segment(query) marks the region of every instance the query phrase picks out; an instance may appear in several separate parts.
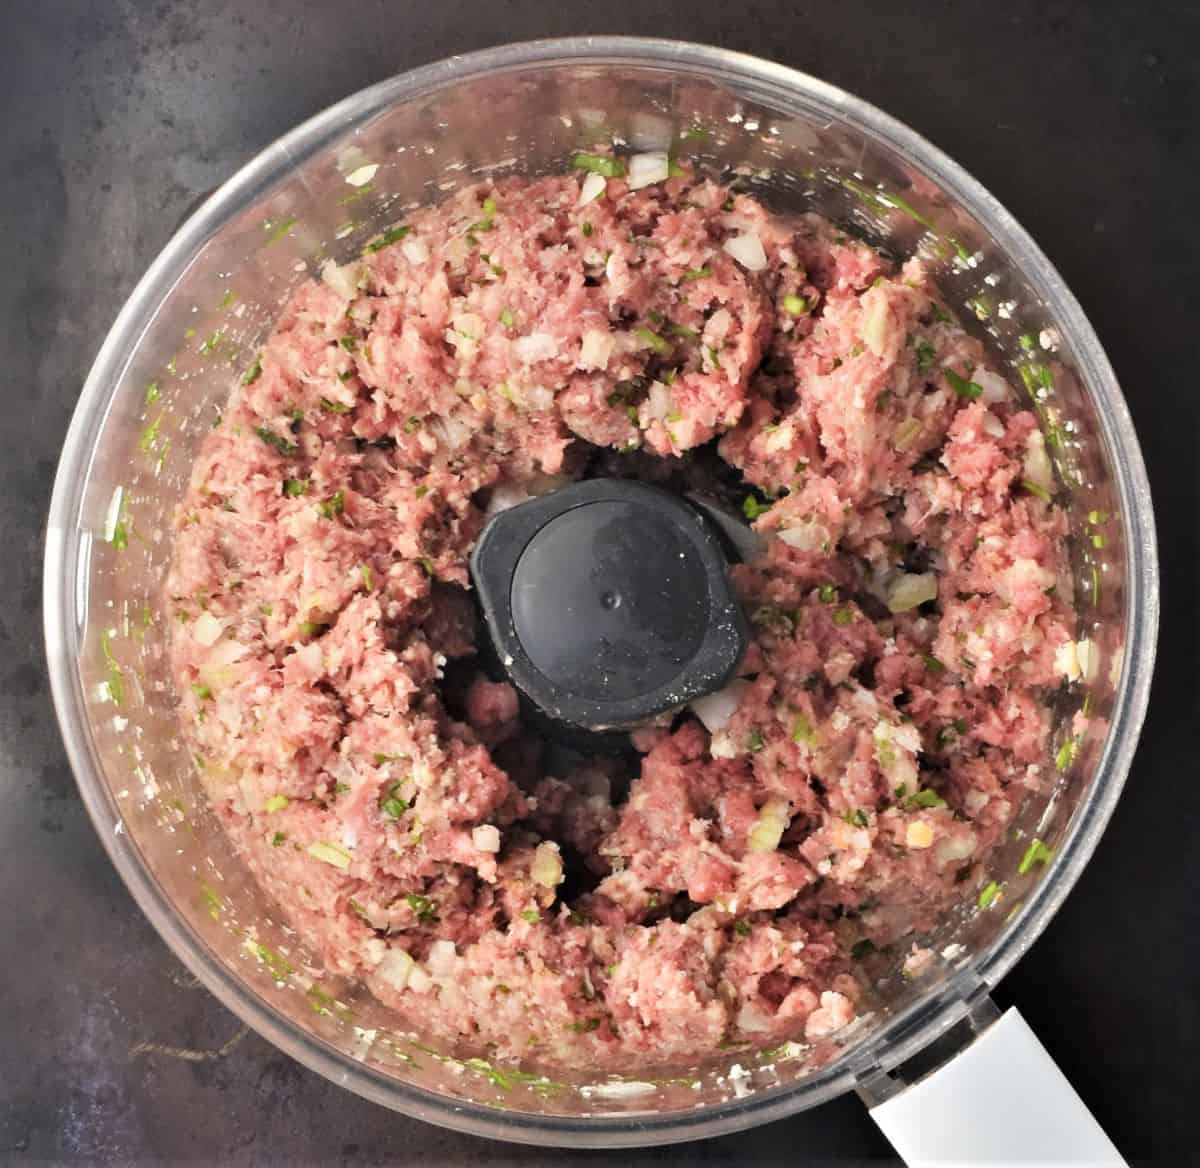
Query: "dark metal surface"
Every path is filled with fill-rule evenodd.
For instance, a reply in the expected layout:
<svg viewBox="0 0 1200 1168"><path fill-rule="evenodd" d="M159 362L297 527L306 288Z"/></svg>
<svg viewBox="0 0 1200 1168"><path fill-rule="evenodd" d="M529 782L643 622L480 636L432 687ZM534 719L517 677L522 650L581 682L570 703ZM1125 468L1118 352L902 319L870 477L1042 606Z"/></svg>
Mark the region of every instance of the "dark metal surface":
<svg viewBox="0 0 1200 1168"><path fill-rule="evenodd" d="M144 922L108 864L77 797L49 706L39 613L42 528L55 459L84 374L123 298L190 205L275 136L344 94L424 61L507 40L585 32L635 33L702 40L775 58L838 83L913 125L967 167L1015 213L1055 261L1089 313L1121 377L1146 452L1159 515L1165 587L1159 673L1141 750L1113 823L1068 905L996 995L1018 1005L1126 1155L1136 1163L1195 1163L1194 1101L1200 1088L1200 812L1195 635L1197 320L1200 316L1200 11L1193 3L1077 4L1034 0L816 4L802 0L578 3L383 2L48 0L4 7L0 47L0 115L7 147L0 197L0 483L0 884L5 926L0 933L0 1162L551 1164L602 1157L504 1147L439 1131L372 1106L305 1071L252 1035L190 979ZM683 1148L613 1154L623 1163L859 1164L886 1162L888 1150L856 1100L846 1099L771 1127Z"/></svg>

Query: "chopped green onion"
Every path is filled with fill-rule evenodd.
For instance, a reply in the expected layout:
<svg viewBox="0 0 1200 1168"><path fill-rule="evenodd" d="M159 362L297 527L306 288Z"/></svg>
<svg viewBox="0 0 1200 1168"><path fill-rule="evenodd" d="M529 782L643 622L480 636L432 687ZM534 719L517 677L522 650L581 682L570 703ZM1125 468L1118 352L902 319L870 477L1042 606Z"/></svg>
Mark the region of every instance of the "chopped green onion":
<svg viewBox="0 0 1200 1168"><path fill-rule="evenodd" d="M193 683L192 690L198 700L202 702L212 700L213 696L213 691L209 685L202 683Z"/></svg>
<svg viewBox="0 0 1200 1168"><path fill-rule="evenodd" d="M833 623L838 626L844 627L850 625L854 620L854 612L852 608L845 606L834 611L833 616Z"/></svg>
<svg viewBox="0 0 1200 1168"><path fill-rule="evenodd" d="M351 852L335 844L320 841L309 845L307 849L307 853L315 859L344 871L350 867L352 860Z"/></svg>
<svg viewBox="0 0 1200 1168"><path fill-rule="evenodd" d="M939 809L947 806L945 801L933 788L925 788L917 791L906 799L906 806L908 810L925 809Z"/></svg>
<svg viewBox="0 0 1200 1168"><path fill-rule="evenodd" d="M935 673L940 673L945 672L946 666L937 658L930 654L922 654L922 659L927 669Z"/></svg>
<svg viewBox="0 0 1200 1168"><path fill-rule="evenodd" d="M367 563L362 563L359 569L364 588L368 591L371 591L373 586L372 581L373 580L371 568Z"/></svg>
<svg viewBox="0 0 1200 1168"><path fill-rule="evenodd" d="M271 843L273 847L278 847L282 845L286 839L286 834L280 831L276 831L272 837Z"/></svg>
<svg viewBox="0 0 1200 1168"><path fill-rule="evenodd" d="M697 331L686 326L672 322L668 322L667 330L671 335L686 338L694 338L699 335Z"/></svg>
<svg viewBox="0 0 1200 1168"><path fill-rule="evenodd" d="M748 748L753 752L760 752L764 747L764 740L761 732L756 729L751 732L748 738Z"/></svg>
<svg viewBox="0 0 1200 1168"><path fill-rule="evenodd" d="M1032 868L1035 863L1043 865L1049 862L1053 858L1054 852L1039 839L1035 837L1029 846L1018 866L1018 873L1024 875Z"/></svg>
<svg viewBox="0 0 1200 1168"><path fill-rule="evenodd" d="M510 309L504 307L499 314L499 322L506 328L510 328L514 327L515 321L514 315Z"/></svg>
<svg viewBox="0 0 1200 1168"><path fill-rule="evenodd" d="M1037 497L1047 504L1052 503L1052 498L1050 493L1046 488L1039 484L1027 479L1022 479L1020 484L1023 489Z"/></svg>
<svg viewBox="0 0 1200 1168"><path fill-rule="evenodd" d="M401 225L387 230L377 239L367 245L364 249L364 254L377 252L383 248L404 238L412 231L411 227Z"/></svg>
<svg viewBox="0 0 1200 1168"><path fill-rule="evenodd" d="M584 221L581 227L582 234L585 238L589 238L593 235L594 229L593 224L589 221Z"/></svg>
<svg viewBox="0 0 1200 1168"><path fill-rule="evenodd" d="M936 356L936 348L926 340L920 339L915 347L918 371L924 372L931 368Z"/></svg>
<svg viewBox="0 0 1200 1168"><path fill-rule="evenodd" d="M1073 763L1077 754L1079 743L1077 739L1069 737L1063 741L1055 755L1055 767L1061 772L1066 771Z"/></svg>
<svg viewBox="0 0 1200 1168"><path fill-rule="evenodd" d="M623 177L626 173L626 168L623 162L619 159L604 155L584 153L578 153L573 157L572 164L573 168L600 175L606 178L616 178Z"/></svg>
<svg viewBox="0 0 1200 1168"><path fill-rule="evenodd" d="M332 497L318 504L318 510L322 517L331 519L342 514L344 510L344 491L339 489Z"/></svg>
<svg viewBox="0 0 1200 1168"><path fill-rule="evenodd" d="M983 391L982 387L976 383L960 375L951 368L945 367L942 371L951 387L958 396L973 400L979 398Z"/></svg>
<svg viewBox="0 0 1200 1168"><path fill-rule="evenodd" d="M572 1022L567 1024L568 1029L578 1033L587 1033L595 1030L601 1025L601 1018L593 1016L584 1020Z"/></svg>
<svg viewBox="0 0 1200 1168"><path fill-rule="evenodd" d="M319 633L328 626L320 622L310 621L305 621L300 624L299 631L302 636L313 636Z"/></svg>
<svg viewBox="0 0 1200 1168"><path fill-rule="evenodd" d="M270 797L265 801L263 809L268 813L272 813L283 810L289 805L289 801L288 797L282 794L277 794Z"/></svg>
<svg viewBox="0 0 1200 1168"><path fill-rule="evenodd" d="M866 812L861 808L857 808L852 811L845 814L844 818L847 823L859 828L866 828L869 822Z"/></svg>
<svg viewBox="0 0 1200 1168"><path fill-rule="evenodd" d="M837 599L838 594L837 589L833 584L827 583L819 586L818 591L818 596L820 601L827 604L834 603Z"/></svg>
<svg viewBox="0 0 1200 1168"><path fill-rule="evenodd" d="M790 732L791 739L795 743L812 745L816 743L816 734L813 726L804 714L798 712L793 720Z"/></svg>
<svg viewBox="0 0 1200 1168"><path fill-rule="evenodd" d="M403 428L404 433L410 435L420 428L421 424L421 419L415 416L410 416L406 421Z"/></svg>
<svg viewBox="0 0 1200 1168"><path fill-rule="evenodd" d="M786 312L793 316L803 316L811 313L811 304L804 298L795 294L786 294L783 300L783 306Z"/></svg>
<svg viewBox="0 0 1200 1168"><path fill-rule="evenodd" d="M766 512L770 510L773 504L769 502L763 503L758 500L754 495L748 495L743 499L742 508L743 513L748 520L753 521Z"/></svg>
<svg viewBox="0 0 1200 1168"><path fill-rule="evenodd" d="M992 880L980 893L978 899L978 905L980 909L988 909L997 899L1001 893L1002 885Z"/></svg>
<svg viewBox="0 0 1200 1168"><path fill-rule="evenodd" d="M681 281L693 281L708 277L712 275L712 269L708 266L701 266L703 267L688 270L683 273L681 277Z"/></svg>
<svg viewBox="0 0 1200 1168"><path fill-rule="evenodd" d="M109 699L114 705L120 706L123 702L125 693L123 673L111 650L111 636L109 631L105 630L101 637L101 647L107 670L106 686Z"/></svg>
<svg viewBox="0 0 1200 1168"><path fill-rule="evenodd" d="M394 820L400 819L410 808L410 804L399 795L401 784L397 783L391 786L379 802L379 806L386 816Z"/></svg>
<svg viewBox="0 0 1200 1168"><path fill-rule="evenodd" d="M265 443L274 449L280 454L286 457L293 457L299 453L298 445L279 435L266 426L260 426L255 429L256 435Z"/></svg>
<svg viewBox="0 0 1200 1168"><path fill-rule="evenodd" d="M743 937L750 935L752 928L751 922L743 919L734 922L733 929L736 935Z"/></svg>
<svg viewBox="0 0 1200 1168"><path fill-rule="evenodd" d="M537 924L540 920L540 913L535 909L528 909L521 912L520 915L525 921L531 924Z"/></svg>
<svg viewBox="0 0 1200 1168"><path fill-rule="evenodd" d="M308 491L309 487L309 483L305 480L301 479L286 479L283 483L283 491L285 496L292 497L297 497L305 495Z"/></svg>
<svg viewBox="0 0 1200 1168"><path fill-rule="evenodd" d="M435 904L428 896L410 893L404 897L407 903L416 916L419 923L430 923L437 920L437 913Z"/></svg>
<svg viewBox="0 0 1200 1168"><path fill-rule="evenodd" d="M145 397L145 404L150 405L159 400L161 396L160 389L157 381L152 381L146 386Z"/></svg>
<svg viewBox="0 0 1200 1168"><path fill-rule="evenodd" d="M330 399L322 397L319 403L321 409L326 412L338 415L343 415L351 412L353 407L344 403L334 401Z"/></svg>
<svg viewBox="0 0 1200 1168"><path fill-rule="evenodd" d="M635 335L645 344L658 354L665 354L671 352L672 346L667 340L647 327L642 326L635 329Z"/></svg>

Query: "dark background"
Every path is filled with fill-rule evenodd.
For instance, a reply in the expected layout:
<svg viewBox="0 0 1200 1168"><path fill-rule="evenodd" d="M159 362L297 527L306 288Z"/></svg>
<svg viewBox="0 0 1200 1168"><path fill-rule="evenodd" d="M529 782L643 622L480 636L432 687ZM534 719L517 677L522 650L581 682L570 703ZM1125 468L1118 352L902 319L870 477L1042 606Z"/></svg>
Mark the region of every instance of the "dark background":
<svg viewBox="0 0 1200 1168"><path fill-rule="evenodd" d="M1129 400L1153 478L1165 582L1159 671L1141 749L1115 819L1068 904L996 995L1002 1006L1016 1002L1128 1158L1139 1163L1194 1164L1200 1047L1200 883L1194 849L1200 836L1195 626L1197 311L1200 306L1200 10L1195 3L1078 4L1023 0L944 3L711 0L504 1L329 0L323 3L9 0L0 16L0 126L7 144L0 201L0 943L0 1160L482 1164L559 1164L573 1158L459 1137L382 1110L303 1070L241 1025L190 978L144 921L111 868L81 807L50 709L40 630L40 567L46 506L57 454L84 375L123 298L196 199L279 134L344 95L397 72L456 52L536 36L607 32L683 37L771 57L842 86L908 122L968 168L1029 228L1074 289L1108 349ZM861 1106L850 1097L770 1127L679 1149L613 1154L620 1163L883 1163L889 1152ZM216 1051L237 1038L224 1054L195 1064L138 1047L146 1041Z"/></svg>

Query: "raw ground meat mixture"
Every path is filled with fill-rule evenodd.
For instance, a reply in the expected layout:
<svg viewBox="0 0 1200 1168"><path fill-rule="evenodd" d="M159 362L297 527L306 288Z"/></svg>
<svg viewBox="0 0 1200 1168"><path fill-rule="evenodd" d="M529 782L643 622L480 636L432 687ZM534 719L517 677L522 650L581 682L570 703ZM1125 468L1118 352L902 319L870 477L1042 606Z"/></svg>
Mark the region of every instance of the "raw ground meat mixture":
<svg viewBox="0 0 1200 1168"><path fill-rule="evenodd" d="M1027 791L1048 784L1049 701L1074 631L1063 512L1050 502L1054 482L1037 422L946 308L918 259L899 266L814 215L776 218L755 200L686 171L646 186L582 173L483 184L412 216L349 262L299 286L200 452L176 521L168 593L181 715L213 807L256 877L334 974L358 979L424 1033L508 1060L614 1069L702 1058L724 1043L823 1039L853 1019L861 999L863 942L903 949L986 880L986 860ZM630 756L582 757L543 739L523 720L517 693L487 666L466 565L488 511L596 473L628 475L681 488L699 484L746 509L767 550L732 570L754 634L737 680L719 696L633 733Z"/></svg>

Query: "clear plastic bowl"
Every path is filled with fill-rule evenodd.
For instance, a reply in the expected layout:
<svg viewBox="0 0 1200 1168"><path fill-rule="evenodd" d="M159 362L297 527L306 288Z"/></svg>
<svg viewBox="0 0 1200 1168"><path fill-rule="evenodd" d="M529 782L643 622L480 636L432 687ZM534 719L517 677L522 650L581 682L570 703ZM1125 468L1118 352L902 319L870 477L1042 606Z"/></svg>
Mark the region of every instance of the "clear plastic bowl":
<svg viewBox="0 0 1200 1168"><path fill-rule="evenodd" d="M1107 359L1076 301L1031 239L980 185L913 131L829 85L777 65L717 49L651 39L579 38L510 46L444 61L372 87L320 114L262 152L207 201L165 247L119 315L89 375L64 447L50 512L45 571L46 636L55 703L80 790L114 863L152 923L193 973L245 1022L305 1065L373 1100L427 1120L494 1138L579 1146L652 1144L713 1135L790 1114L889 1073L964 1018L1044 928L1093 851L1125 779L1147 701L1157 622L1157 567L1150 495L1135 434ZM428 1049L413 1022L389 1013L357 988L324 977L247 874L208 810L178 729L167 669L159 592L170 550L167 520L185 485L192 455L240 369L248 365L289 290L329 256L345 259L406 210L484 174L558 172L577 146L614 133L635 147L673 142L711 170L737 167L745 185L778 209L814 208L901 255L920 248L937 267L945 293L1036 395L1071 511L1080 631L1090 680L1064 694L1054 789L1029 801L991 867L1004 895L986 911L969 902L928 938L940 956L915 982L884 969L875 985L871 1014L824 1050L728 1051L704 1066L648 1068L637 1084L559 1075L552 1084L470 1060L472 1052ZM1055 849L1052 864L1019 874L1020 859L1035 834ZM1086 700L1088 729L1074 737L1070 714Z"/></svg>

